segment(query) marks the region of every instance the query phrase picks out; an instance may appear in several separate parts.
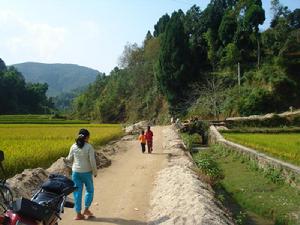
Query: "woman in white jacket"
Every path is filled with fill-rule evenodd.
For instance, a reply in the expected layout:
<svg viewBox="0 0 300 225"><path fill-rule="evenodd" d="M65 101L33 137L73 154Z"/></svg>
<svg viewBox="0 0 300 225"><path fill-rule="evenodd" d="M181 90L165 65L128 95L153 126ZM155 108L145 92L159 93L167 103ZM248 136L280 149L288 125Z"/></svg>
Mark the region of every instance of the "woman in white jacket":
<svg viewBox="0 0 300 225"><path fill-rule="evenodd" d="M77 214L74 220L80 220L85 219L85 215L89 217L93 216L92 212L89 209L93 200L94 193L93 174L95 178L97 175L97 169L95 157L95 152L93 147L88 142L90 135L89 131L86 129L80 129L78 136L75 143L71 146L69 154L66 159L72 162L72 179L74 182L77 189L74 193L75 209ZM85 198L85 208L82 214L81 212L82 208L82 195L83 185L85 185L85 191L86 189Z"/></svg>

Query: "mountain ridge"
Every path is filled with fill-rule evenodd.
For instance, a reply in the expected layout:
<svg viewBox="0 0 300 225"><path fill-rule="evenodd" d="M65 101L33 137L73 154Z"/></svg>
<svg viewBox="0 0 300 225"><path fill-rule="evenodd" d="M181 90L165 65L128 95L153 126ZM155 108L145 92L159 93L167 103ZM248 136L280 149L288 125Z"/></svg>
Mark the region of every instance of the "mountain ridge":
<svg viewBox="0 0 300 225"><path fill-rule="evenodd" d="M27 82L40 83L47 83L49 88L48 87L47 95L52 97L57 96L63 93L69 92L75 89L87 86L89 84L95 81L96 77L100 72L94 69L76 64L66 63L52 63L30 62L22 62L24 63L12 64L18 71L22 73L24 77Z"/></svg>

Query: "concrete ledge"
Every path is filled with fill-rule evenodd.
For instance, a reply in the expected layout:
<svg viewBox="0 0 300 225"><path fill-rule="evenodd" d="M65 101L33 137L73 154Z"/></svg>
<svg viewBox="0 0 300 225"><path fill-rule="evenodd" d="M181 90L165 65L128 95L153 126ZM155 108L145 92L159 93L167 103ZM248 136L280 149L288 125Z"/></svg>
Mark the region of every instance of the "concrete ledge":
<svg viewBox="0 0 300 225"><path fill-rule="evenodd" d="M252 159L256 160L258 164L259 167L265 169L269 167L278 169L282 170L282 175L286 178L286 182L292 185L293 186L297 186L300 190L300 167L294 165L272 157L253 149L230 141L227 141L219 132L215 127L216 126L210 126L209 131L209 140L211 144L220 144L231 149L239 152L242 154L247 155Z"/></svg>

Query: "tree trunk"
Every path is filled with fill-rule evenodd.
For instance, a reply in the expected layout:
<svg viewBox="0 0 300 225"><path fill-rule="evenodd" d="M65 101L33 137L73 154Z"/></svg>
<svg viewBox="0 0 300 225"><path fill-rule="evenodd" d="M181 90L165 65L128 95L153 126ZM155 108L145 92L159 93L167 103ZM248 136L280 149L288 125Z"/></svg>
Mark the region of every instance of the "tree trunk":
<svg viewBox="0 0 300 225"><path fill-rule="evenodd" d="M258 70L260 67L260 45L259 34L257 34L257 64Z"/></svg>

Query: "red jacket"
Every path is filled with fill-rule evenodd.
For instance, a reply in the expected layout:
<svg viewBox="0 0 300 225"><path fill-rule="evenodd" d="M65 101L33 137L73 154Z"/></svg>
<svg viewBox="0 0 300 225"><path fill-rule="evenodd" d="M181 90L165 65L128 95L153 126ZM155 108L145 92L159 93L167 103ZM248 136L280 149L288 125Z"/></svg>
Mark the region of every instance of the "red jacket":
<svg viewBox="0 0 300 225"><path fill-rule="evenodd" d="M151 130L147 130L145 134L147 142L148 141L152 141L153 136L153 132Z"/></svg>

